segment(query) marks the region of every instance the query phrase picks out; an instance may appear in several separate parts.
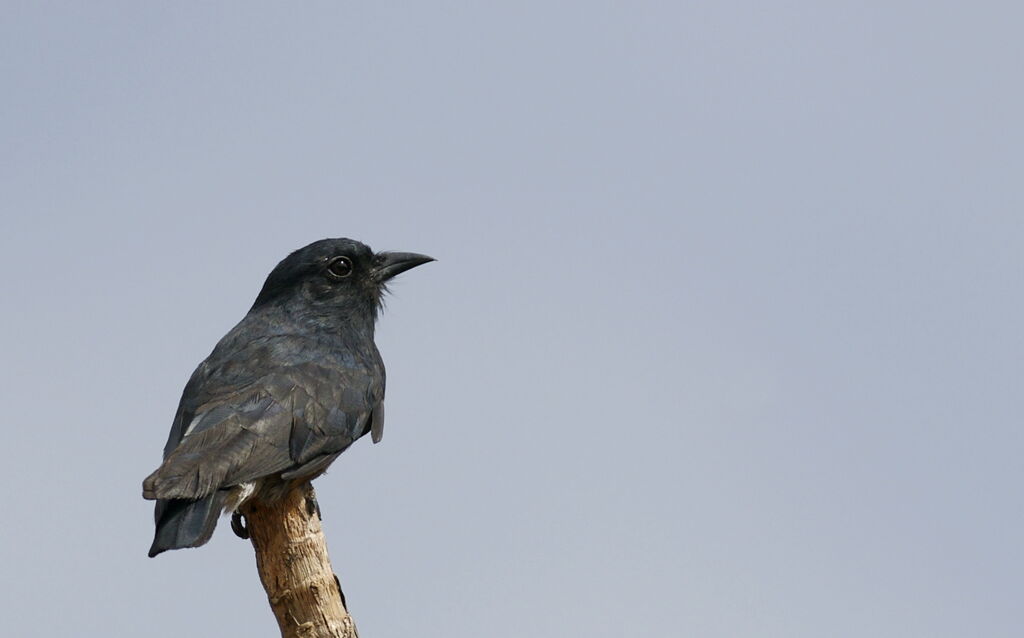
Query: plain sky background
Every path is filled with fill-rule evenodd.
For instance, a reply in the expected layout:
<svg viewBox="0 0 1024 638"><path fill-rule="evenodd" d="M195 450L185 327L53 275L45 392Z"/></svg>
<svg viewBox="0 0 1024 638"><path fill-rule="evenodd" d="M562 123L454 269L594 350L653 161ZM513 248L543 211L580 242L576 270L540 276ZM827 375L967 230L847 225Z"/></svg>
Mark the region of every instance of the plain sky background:
<svg viewBox="0 0 1024 638"><path fill-rule="evenodd" d="M258 580L251 549L222 523L209 546L147 558L153 516L140 482L156 466L183 386L195 366L246 312L270 269L291 250L322 237L349 236L376 248L430 253L440 261L401 276L378 327L378 343L388 366L388 423L380 446L361 440L317 483L331 554L363 636L1009 637L1024 627L1024 438L1022 434L1024 223L1024 10L1012 2L49 3L11 1L0 19L0 232L4 511L0 528L0 634L7 636L275 636L278 632Z"/></svg>

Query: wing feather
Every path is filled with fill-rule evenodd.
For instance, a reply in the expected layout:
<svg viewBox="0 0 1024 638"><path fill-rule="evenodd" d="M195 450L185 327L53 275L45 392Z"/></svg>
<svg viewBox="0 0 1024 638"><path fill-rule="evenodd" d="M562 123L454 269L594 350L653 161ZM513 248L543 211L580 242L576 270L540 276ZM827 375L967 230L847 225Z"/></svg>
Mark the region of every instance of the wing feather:
<svg viewBox="0 0 1024 638"><path fill-rule="evenodd" d="M234 363L210 364L213 356L201 365L186 388L167 447L163 464L144 481L144 497L152 499L197 499L232 486L279 474L286 478L318 474L345 449L371 428L371 415L382 400L383 387L376 370L355 363L351 357L314 361L295 356L303 344L278 340L259 343L255 349L242 354L261 363L256 368L273 372L252 380L238 373Z"/></svg>

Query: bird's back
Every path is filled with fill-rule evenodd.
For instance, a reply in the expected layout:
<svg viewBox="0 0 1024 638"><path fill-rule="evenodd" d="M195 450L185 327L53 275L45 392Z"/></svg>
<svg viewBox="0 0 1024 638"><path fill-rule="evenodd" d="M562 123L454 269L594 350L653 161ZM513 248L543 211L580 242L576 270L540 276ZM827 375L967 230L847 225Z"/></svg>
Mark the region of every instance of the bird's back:
<svg viewBox="0 0 1024 638"><path fill-rule="evenodd" d="M221 340L209 357L198 366L185 388L166 444L163 464L144 481L144 497L166 502L157 506L158 538L161 515L182 508L176 501L202 502L205 519L220 513L211 509L210 500L231 501L222 492L234 490L257 495L271 493L261 488L287 480L308 479L321 474L337 456L372 427L373 414L383 414L384 370L372 338L361 344L309 331L288 331L279 319L248 316Z"/></svg>

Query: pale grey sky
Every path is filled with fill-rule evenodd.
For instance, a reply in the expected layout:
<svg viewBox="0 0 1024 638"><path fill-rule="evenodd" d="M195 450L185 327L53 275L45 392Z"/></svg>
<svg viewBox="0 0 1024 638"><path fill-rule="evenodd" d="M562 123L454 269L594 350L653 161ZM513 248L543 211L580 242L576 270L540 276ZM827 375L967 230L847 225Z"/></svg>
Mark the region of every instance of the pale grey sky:
<svg viewBox="0 0 1024 638"><path fill-rule="evenodd" d="M931 2L477 3L7 3L0 26L0 173L4 438L0 458L8 484L0 542L0 634L24 636L275 636L277 630L256 575L251 548L222 524L209 546L148 559L152 506L141 499L140 480L156 466L182 387L196 364L247 310L267 273L287 252L321 237L349 236L378 248L425 252L440 261L402 276L377 331L389 373L388 424L383 443L354 445L317 484L332 556L362 635L806 637L1017 636L1024 621L1022 374L1024 245L1024 91L1021 87L1024 11L1015 3Z"/></svg>

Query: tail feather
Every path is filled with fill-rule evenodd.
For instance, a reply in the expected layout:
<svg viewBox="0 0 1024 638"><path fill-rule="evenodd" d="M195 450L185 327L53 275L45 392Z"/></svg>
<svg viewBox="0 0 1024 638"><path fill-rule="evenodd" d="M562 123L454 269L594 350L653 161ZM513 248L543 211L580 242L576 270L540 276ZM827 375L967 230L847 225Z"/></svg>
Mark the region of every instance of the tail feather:
<svg viewBox="0 0 1024 638"><path fill-rule="evenodd" d="M198 500L175 499L157 501L155 512L156 532L154 540L148 555L153 557L167 550L204 545L212 535L229 493L229 490L217 490L213 494Z"/></svg>

